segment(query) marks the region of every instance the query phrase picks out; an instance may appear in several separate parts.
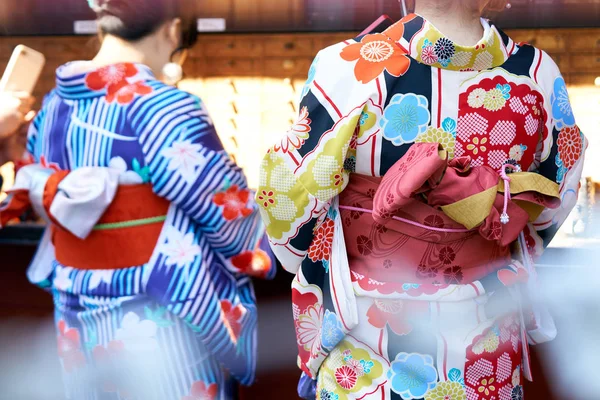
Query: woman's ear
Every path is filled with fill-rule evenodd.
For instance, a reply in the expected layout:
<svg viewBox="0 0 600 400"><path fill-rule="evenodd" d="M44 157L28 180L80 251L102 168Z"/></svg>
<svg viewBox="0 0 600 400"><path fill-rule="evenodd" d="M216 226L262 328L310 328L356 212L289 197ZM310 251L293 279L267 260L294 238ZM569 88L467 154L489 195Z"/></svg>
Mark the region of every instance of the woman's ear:
<svg viewBox="0 0 600 400"><path fill-rule="evenodd" d="M483 11L483 15L487 15L499 13L505 10L507 6L508 2L508 0L491 0L486 3Z"/></svg>
<svg viewBox="0 0 600 400"><path fill-rule="evenodd" d="M168 23L167 30L168 39L172 44L174 49L181 47L182 35L182 22L180 18L175 18Z"/></svg>

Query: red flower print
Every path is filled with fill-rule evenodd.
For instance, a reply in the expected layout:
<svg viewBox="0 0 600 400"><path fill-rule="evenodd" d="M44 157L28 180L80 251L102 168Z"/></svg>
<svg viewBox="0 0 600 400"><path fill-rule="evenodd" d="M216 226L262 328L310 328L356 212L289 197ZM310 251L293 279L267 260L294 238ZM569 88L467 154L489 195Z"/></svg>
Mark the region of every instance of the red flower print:
<svg viewBox="0 0 600 400"><path fill-rule="evenodd" d="M93 348L92 354L102 386L102 390L107 393L119 393L123 398L128 399L129 397L127 390L123 388L122 380L119 371L119 366L123 365L123 357L127 357L124 350L124 343L121 341L110 341L106 347L99 345Z"/></svg>
<svg viewBox="0 0 600 400"><path fill-rule="evenodd" d="M387 259L385 261L384 259L383 265L385 269L393 268L392 267L393 265L391 260Z"/></svg>
<svg viewBox="0 0 600 400"><path fill-rule="evenodd" d="M441 228L444 226L444 222L442 218L440 216L434 215L429 215L431 216L426 217L424 221L424 225L437 228Z"/></svg>
<svg viewBox="0 0 600 400"><path fill-rule="evenodd" d="M519 324L512 315L505 319L497 320L492 327L483 331L481 335L475 337L471 345L467 348L466 355L465 374L464 378L467 398L471 400L511 399L511 394L514 388L513 382L520 383L521 377L522 348L520 343ZM514 325L516 329L515 334L511 334L511 329Z"/></svg>
<svg viewBox="0 0 600 400"><path fill-rule="evenodd" d="M454 260L456 257L455 251L450 247L449 246L442 248L440 251L439 258L442 263L446 265L451 264Z"/></svg>
<svg viewBox="0 0 600 400"><path fill-rule="evenodd" d="M559 154L565 168L569 169L574 166L574 165L581 155L583 146L583 141L580 133L580 129L576 126L572 127L566 127L561 130L557 141Z"/></svg>
<svg viewBox="0 0 600 400"><path fill-rule="evenodd" d="M237 343L237 340L241 331L241 321L246 311L243 305L239 304L234 307L229 300L220 300L222 320L229 333L232 340Z"/></svg>
<svg viewBox="0 0 600 400"><path fill-rule="evenodd" d="M232 185L230 188L222 192L216 193L213 199L213 203L219 206L224 206L223 213L224 218L229 221L234 220L240 216L246 217L252 214L252 209L247 207L250 194L249 190L245 189L241 189L236 185Z"/></svg>
<svg viewBox="0 0 600 400"><path fill-rule="evenodd" d="M275 201L273 197L274 196L274 192L272 191L268 191L264 190L257 196L258 202L262 204L264 208L268 208L270 206L275 204Z"/></svg>
<svg viewBox="0 0 600 400"><path fill-rule="evenodd" d="M267 253L260 249L244 252L231 258L231 264L241 272L248 275L260 277L263 277L267 274L271 267L271 259Z"/></svg>
<svg viewBox="0 0 600 400"><path fill-rule="evenodd" d="M368 189L366 194L367 194L368 197L372 199L375 197L376 191L377 190L370 188L372 189Z"/></svg>
<svg viewBox="0 0 600 400"><path fill-rule="evenodd" d="M502 269L497 272L498 280L503 283L505 286L509 287L514 285L518 283L526 283L529 278L529 274L523 266L517 266L517 271L510 269Z"/></svg>
<svg viewBox="0 0 600 400"><path fill-rule="evenodd" d="M345 365L336 369L335 374L335 378L338 385L347 390L351 390L356 384L357 380L357 375L356 371L352 368Z"/></svg>
<svg viewBox="0 0 600 400"><path fill-rule="evenodd" d="M59 333L58 338L58 356L62 359L64 368L67 373L71 372L80 367L84 366L86 362L85 357L81 349L81 345L79 331L75 328L68 328L64 320L60 320L58 323L58 329Z"/></svg>
<svg viewBox="0 0 600 400"><path fill-rule="evenodd" d="M406 335L413 331L413 327L408 321L408 319L417 315L427 312L427 306L425 302L416 301L390 300L379 300L377 298L367 312L368 322L373 326L382 330L387 325L396 335Z"/></svg>
<svg viewBox="0 0 600 400"><path fill-rule="evenodd" d="M189 396L185 396L180 400L212 400L216 399L218 392L218 387L216 383L211 384L207 386L205 382L201 381L197 381L192 384Z"/></svg>
<svg viewBox="0 0 600 400"><path fill-rule="evenodd" d="M121 81L123 82L113 85L109 86L107 90L106 101L111 104L116 98L118 104L122 105L126 105L130 103L134 100L136 94L140 95L144 95L148 94L152 92L152 88L148 86L142 82L138 82L130 84L126 81Z"/></svg>
<svg viewBox="0 0 600 400"><path fill-rule="evenodd" d="M43 168L50 169L51 169L57 172L62 170L61 169L60 166L56 163L52 162L48 162L45 157L45 156L42 155L40 158L40 164Z"/></svg>
<svg viewBox="0 0 600 400"><path fill-rule="evenodd" d="M359 219L361 216L363 214L359 211L351 211L350 215L352 218L353 219ZM353 207L357 208L361 208L361 204L359 203L355 203L354 202Z"/></svg>
<svg viewBox="0 0 600 400"><path fill-rule="evenodd" d="M391 75L397 77L405 74L409 68L410 64L410 60L405 51L402 49L387 36L381 33L364 36L359 43L350 44L341 51L341 58L349 62L356 61L354 72L357 80L365 84L372 81L385 71ZM404 30L403 24L399 29Z"/></svg>
<svg viewBox="0 0 600 400"><path fill-rule="evenodd" d="M421 53L421 58L424 64L431 65L438 61L438 57L435 53L434 48L433 46L427 46L425 47L424 47Z"/></svg>
<svg viewBox="0 0 600 400"><path fill-rule="evenodd" d="M358 251L359 251L361 255L367 256L371 254L373 249L373 245L372 241L366 236L362 235L357 238L357 243Z"/></svg>
<svg viewBox="0 0 600 400"><path fill-rule="evenodd" d="M463 275L462 270L460 266L452 266L454 267L447 268L444 272L444 277L447 284L459 284L461 283L463 279Z"/></svg>
<svg viewBox="0 0 600 400"><path fill-rule="evenodd" d="M294 124L286 134L279 144L277 144L272 148L276 152L282 151L283 153L287 153L291 150L296 149L300 149L305 142L309 138L309 134L311 130L311 121L307 107L302 107L298 117Z"/></svg>
<svg viewBox="0 0 600 400"><path fill-rule="evenodd" d="M394 204L395 198L394 194L392 193L388 193L386 196L386 202L389 206L390 205Z"/></svg>
<svg viewBox="0 0 600 400"><path fill-rule="evenodd" d="M435 278L437 275L437 269L436 267L428 266L424 264L420 264L417 269L416 274L416 276L420 279L431 278Z"/></svg>
<svg viewBox="0 0 600 400"><path fill-rule="evenodd" d="M338 186L343 183L344 174L344 170L342 167L339 172L334 175L334 185L337 186Z"/></svg>
<svg viewBox="0 0 600 400"><path fill-rule="evenodd" d="M328 217L319 227L316 231L312 242L309 248L308 253L309 258L314 262L322 260L329 260L333 241L334 231L334 221Z"/></svg>
<svg viewBox="0 0 600 400"><path fill-rule="evenodd" d="M375 226L376 232L380 234L384 234L387 233L388 229L383 225L379 224L376 224Z"/></svg>
<svg viewBox="0 0 600 400"><path fill-rule="evenodd" d="M99 69L88 74L85 81L88 88L94 91L98 91L112 86L121 84L127 80L125 79L135 76L138 72L138 71L135 65L130 63L122 63L120 64L110 65Z"/></svg>

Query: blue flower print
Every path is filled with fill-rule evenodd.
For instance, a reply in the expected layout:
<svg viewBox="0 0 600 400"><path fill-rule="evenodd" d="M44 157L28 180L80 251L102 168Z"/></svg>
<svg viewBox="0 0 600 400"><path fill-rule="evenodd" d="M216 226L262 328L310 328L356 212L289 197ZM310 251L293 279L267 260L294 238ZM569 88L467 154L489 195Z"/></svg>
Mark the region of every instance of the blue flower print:
<svg viewBox="0 0 600 400"><path fill-rule="evenodd" d="M365 124L369 117L368 113L367 113L363 111L361 114L359 122L361 126Z"/></svg>
<svg viewBox="0 0 600 400"><path fill-rule="evenodd" d="M441 59L437 61L444 67L448 67L449 63L450 65L451 60L449 59Z"/></svg>
<svg viewBox="0 0 600 400"><path fill-rule="evenodd" d="M318 62L319 57L317 56L312 63L310 68L308 74L307 80L301 94L301 100L307 95L310 90L310 87L314 80L316 75L316 70Z"/></svg>
<svg viewBox="0 0 600 400"><path fill-rule="evenodd" d="M554 88L552 96L551 96L552 112L556 125L559 130L566 126L575 126L575 121L566 86L564 79L561 77L557 77L554 83Z"/></svg>
<svg viewBox="0 0 600 400"><path fill-rule="evenodd" d="M501 91L503 96L506 100L510 99L511 95L510 96L511 88L509 84L497 84L495 88Z"/></svg>
<svg viewBox="0 0 600 400"><path fill-rule="evenodd" d="M461 384L461 385L465 386L465 384L462 372L458 369L454 368L449 371L448 376L448 380L452 382L456 382Z"/></svg>
<svg viewBox="0 0 600 400"><path fill-rule="evenodd" d="M393 391L401 396L403 400L421 399L430 390L434 388L438 379L437 371L433 364L433 358L428 355L424 355L413 353L399 353L396 358L392 363L387 375L391 383L391 387Z"/></svg>
<svg viewBox="0 0 600 400"><path fill-rule="evenodd" d="M323 269L324 268L326 273L329 273L329 270L330 264L328 260L322 260Z"/></svg>
<svg viewBox="0 0 600 400"><path fill-rule="evenodd" d="M569 171L568 170L564 165L563 162L560 157L560 154L557 154L555 160L556 166L558 167L557 174L557 183L560 184L563 182L565 174Z"/></svg>
<svg viewBox="0 0 600 400"><path fill-rule="evenodd" d="M326 311L324 317L322 328L321 339L323 347L328 349L332 349L344 338L345 334L342 328L342 325L336 314L327 310Z"/></svg>
<svg viewBox="0 0 600 400"><path fill-rule="evenodd" d="M321 391L319 393L319 400L339 400L339 396L336 393L327 391L326 389L321 389Z"/></svg>
<svg viewBox="0 0 600 400"><path fill-rule="evenodd" d="M397 94L392 97L391 101L385 110L380 124L383 130L383 134L385 138L391 141L394 145L399 146L408 143L413 143L418 135L426 131L430 121L430 115L427 98L421 95L411 94Z"/></svg>
<svg viewBox="0 0 600 400"><path fill-rule="evenodd" d="M451 133L456 139L456 132L457 124L455 120L449 117L444 119L442 123L442 127L446 132Z"/></svg>
<svg viewBox="0 0 600 400"><path fill-rule="evenodd" d="M360 360L360 363L362 367L365 374L369 374L374 365L373 361Z"/></svg>
<svg viewBox="0 0 600 400"><path fill-rule="evenodd" d="M418 284L406 283L402 285L402 289L405 291L407 291L413 289L417 289L421 286Z"/></svg>
<svg viewBox="0 0 600 400"><path fill-rule="evenodd" d="M429 39L426 39L425 38L424 43L422 47L423 49L430 46L433 46L433 44Z"/></svg>
<svg viewBox="0 0 600 400"><path fill-rule="evenodd" d="M328 210L327 214L328 218L332 219L334 221L337 216L337 209L333 207L330 207Z"/></svg>

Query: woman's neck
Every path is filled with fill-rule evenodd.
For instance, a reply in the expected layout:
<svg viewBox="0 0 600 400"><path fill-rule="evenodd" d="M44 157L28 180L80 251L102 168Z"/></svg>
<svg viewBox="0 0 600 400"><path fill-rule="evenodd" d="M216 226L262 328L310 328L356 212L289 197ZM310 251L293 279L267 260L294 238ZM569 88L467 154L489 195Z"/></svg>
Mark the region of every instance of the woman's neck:
<svg viewBox="0 0 600 400"><path fill-rule="evenodd" d="M480 11L477 4L468 5L469 2L456 1L452 0L418 0L416 3L415 12L423 17L433 24L436 28L452 41L460 45L467 46L472 46L478 43L483 37L484 30L480 20Z"/></svg>
<svg viewBox="0 0 600 400"><path fill-rule="evenodd" d="M158 68L153 61L152 57L148 57L149 51L149 44L143 40L134 44L123 40L117 37L111 35L107 35L102 40L102 44L99 51L92 61L97 67L101 67L119 63L139 63L147 65L152 69Z"/></svg>

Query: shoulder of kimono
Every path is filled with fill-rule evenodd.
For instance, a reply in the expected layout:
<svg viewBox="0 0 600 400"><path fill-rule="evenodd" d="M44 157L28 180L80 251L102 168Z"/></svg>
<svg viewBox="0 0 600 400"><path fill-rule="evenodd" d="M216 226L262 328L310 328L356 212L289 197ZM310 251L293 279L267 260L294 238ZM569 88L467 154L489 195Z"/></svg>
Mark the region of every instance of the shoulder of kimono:
<svg viewBox="0 0 600 400"><path fill-rule="evenodd" d="M200 98L195 95L159 81L157 80L148 80L144 83L152 89L151 92L138 97L133 101L129 107L129 114L132 116L141 114L154 113L161 111L162 114L180 114L195 110L202 109L203 104Z"/></svg>

